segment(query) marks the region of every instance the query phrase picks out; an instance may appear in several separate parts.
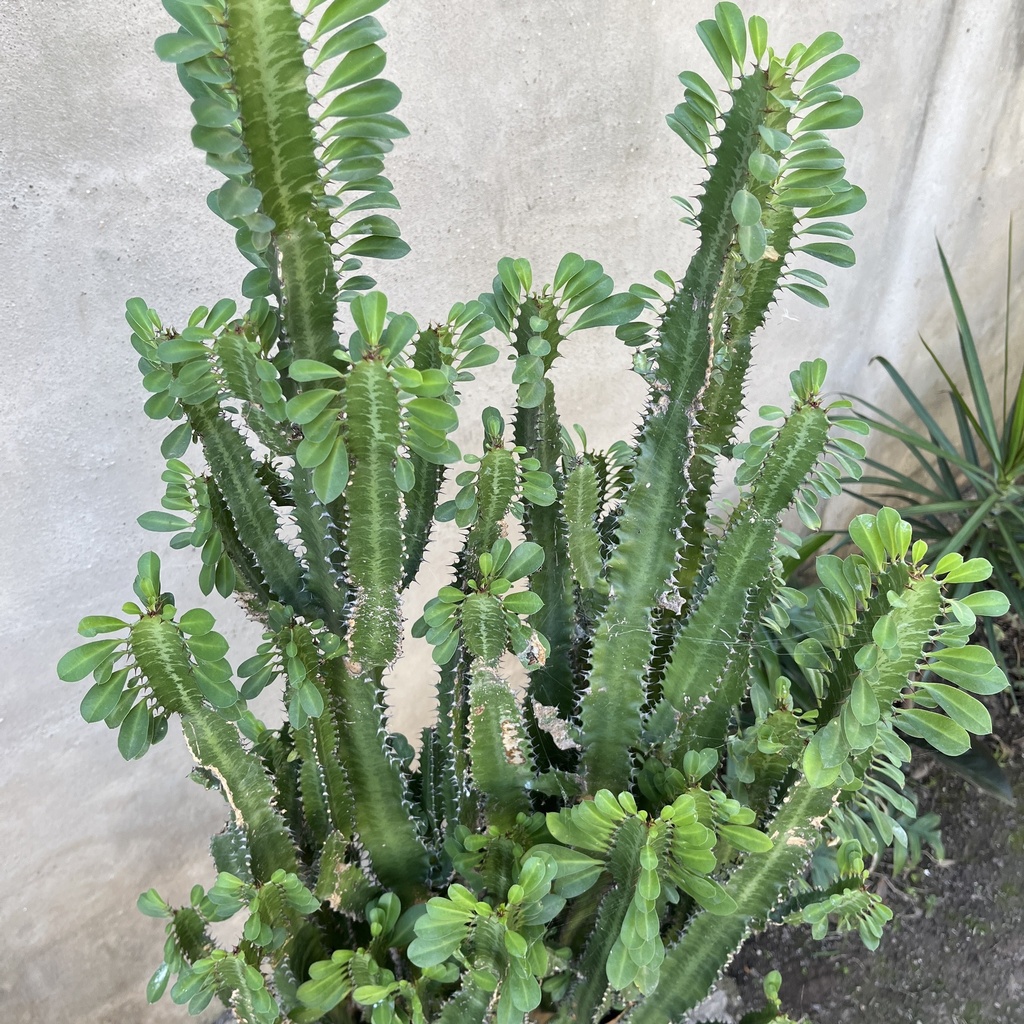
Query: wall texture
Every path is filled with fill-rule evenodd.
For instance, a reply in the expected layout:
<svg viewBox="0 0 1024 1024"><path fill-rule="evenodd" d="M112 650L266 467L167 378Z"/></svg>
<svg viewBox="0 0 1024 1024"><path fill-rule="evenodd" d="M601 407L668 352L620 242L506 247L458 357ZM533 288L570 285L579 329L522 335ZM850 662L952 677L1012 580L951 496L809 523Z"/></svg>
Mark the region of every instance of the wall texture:
<svg viewBox="0 0 1024 1024"><path fill-rule="evenodd" d="M182 1019L169 1003L146 1008L141 989L160 956L162 930L133 909L135 895L152 884L173 901L183 902L193 881L213 879L204 849L223 816L217 800L189 783L187 755L176 733L139 763L121 763L112 735L78 720L82 688L57 683L53 668L82 614L115 610L128 596L138 553L163 543L135 526L135 516L158 505L160 428L145 419L122 306L137 293L178 324L194 306L232 294L244 268L225 227L206 210L202 197L218 180L189 145L190 111L171 69L152 56L151 39L172 26L156 0L0 1L0 293L5 353L0 423L4 540L0 548L0 777L2 781L0 924L0 1018L11 1024L158 1022ZM665 0L397 0L388 11L390 73L407 94L401 113L413 132L389 161L413 254L379 276L393 307L408 308L423 322L489 286L498 257L528 255L539 277L550 276L563 251L599 258L622 287L662 267L679 273L692 245L668 196L693 193L701 172L694 156L664 127L663 116L681 97L675 73L687 67L714 75L691 27L713 4ZM795 0L764 0L761 7L779 49L834 27L864 64L851 89L865 104L863 125L842 135L851 177L867 190L870 206L856 218L858 267L830 273L830 312L784 298L758 349L752 405L785 400L788 371L810 354L828 358L834 387L893 401L870 357L882 351L925 388L937 380L916 340L918 332L948 348L955 341L933 243L939 236L958 274L978 335L999 341L1008 219L1024 201L1024 10L1016 0L824 0L810 9ZM562 373L566 420L579 420L599 443L627 435L639 395L621 347L606 339L572 355ZM429 679L424 672L395 681L396 722L410 729L429 709ZM185 607L198 602L185 554L165 557L167 581ZM252 628L218 601L212 605L230 638L252 636Z"/></svg>

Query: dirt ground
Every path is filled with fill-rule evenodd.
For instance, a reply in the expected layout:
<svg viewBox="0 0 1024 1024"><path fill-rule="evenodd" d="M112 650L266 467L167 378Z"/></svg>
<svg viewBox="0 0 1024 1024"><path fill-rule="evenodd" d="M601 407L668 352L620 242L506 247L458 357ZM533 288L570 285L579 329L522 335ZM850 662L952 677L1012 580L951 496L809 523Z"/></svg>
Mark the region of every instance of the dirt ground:
<svg viewBox="0 0 1024 1024"><path fill-rule="evenodd" d="M941 814L945 859L940 862L926 856L917 869L892 883L879 877L879 890L895 915L876 954L865 950L856 935L832 936L820 943L811 939L809 929L779 930L749 942L734 961L724 986L732 995L730 1011L735 1020L747 1009L763 1006L761 979L771 968L783 974L782 1004L790 1016L818 1024L1024 1024L1024 706L1019 711L1008 693L987 699L993 718L992 747L1012 785L1017 804L1012 806L980 791L971 784L916 752L914 764L920 815L932 810Z"/></svg>

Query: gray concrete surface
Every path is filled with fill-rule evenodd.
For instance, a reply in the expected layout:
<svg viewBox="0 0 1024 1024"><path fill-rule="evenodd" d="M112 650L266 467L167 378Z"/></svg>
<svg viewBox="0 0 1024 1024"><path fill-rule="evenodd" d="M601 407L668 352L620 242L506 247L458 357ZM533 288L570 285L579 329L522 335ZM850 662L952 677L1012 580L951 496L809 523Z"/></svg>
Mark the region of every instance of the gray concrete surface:
<svg viewBox="0 0 1024 1024"><path fill-rule="evenodd" d="M57 683L53 668L82 614L114 611L128 597L137 554L163 542L139 530L134 519L160 500L159 428L145 419L122 310L125 297L141 293L171 321L181 323L194 306L234 293L244 268L227 231L206 209L202 197L218 180L189 146L190 111L172 72L152 55L151 39L172 26L156 0L0 1L0 313L4 322L0 450L4 536L0 549L0 864L0 1019L11 1024L154 1024L183 1018L169 1002L148 1009L141 988L160 957L161 929L132 908L136 894L152 884L173 901L183 901L192 882L213 880L205 843L223 817L217 801L188 782L188 759L176 734L138 764L121 763L111 734L77 717L83 687ZM701 169L662 121L681 96L675 73L689 67L715 75L691 28L713 5L664 0L401 1L386 11L392 76L407 94L401 113L413 132L389 161L413 255L379 275L392 303L428 320L488 286L499 256L526 255L544 278L568 249L599 259L623 287L660 267L680 272L692 244L668 196L693 193ZM917 343L918 331L948 349L954 338L933 244L938 235L958 273L979 334L996 339L1001 316L1007 221L1024 199L1024 14L1016 0L920 0L916 3L771 0L761 5L779 49L833 27L864 64L852 90L865 103L865 122L842 136L852 178L866 188L870 206L856 218L858 267L829 273L832 310L823 312L783 297L758 350L751 407L785 399L788 371L806 356L825 355L834 387L892 399L870 357L883 351L925 388L937 381ZM582 342L560 371L565 412L600 442L627 435L639 395L621 348L608 339ZM408 728L429 713L429 675L416 665L398 679L393 699L398 726ZM166 579L184 606L198 602L187 557L166 557ZM239 616L216 600L209 602L232 640L253 635Z"/></svg>

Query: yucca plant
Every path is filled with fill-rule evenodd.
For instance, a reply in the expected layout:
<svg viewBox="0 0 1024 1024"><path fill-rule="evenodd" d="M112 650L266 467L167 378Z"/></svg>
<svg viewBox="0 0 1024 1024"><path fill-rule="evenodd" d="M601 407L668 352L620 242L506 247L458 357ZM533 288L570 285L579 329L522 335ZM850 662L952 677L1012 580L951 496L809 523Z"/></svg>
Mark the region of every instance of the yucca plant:
<svg viewBox="0 0 1024 1024"><path fill-rule="evenodd" d="M774 919L856 928L873 944L888 913L863 887L864 863L856 842L842 846L840 880L828 890L789 897L834 809L880 758L899 767L910 755L895 729L960 745L989 723L968 691L1004 684L988 652L963 646L976 614L994 611L990 594L950 602L947 588L988 576L988 563L950 555L934 566L895 511L859 517L851 529L861 552L819 563L827 592L812 649L821 682L814 708L796 710L783 677L751 687L751 640L759 623L784 613L777 570L781 516L794 502L807 520L860 454L845 402L825 403L823 361L807 360L792 375L792 409L768 409L747 443L735 444L753 335L782 287L823 304L822 277L792 265L798 253L851 264L850 231L839 219L863 204L826 132L859 121L861 106L835 84L858 67L831 31L781 57L767 46L765 22L723 2L697 30L726 81L723 93L689 71L670 124L708 167L699 204L682 203L700 241L684 278L618 292L599 264L570 252L541 287L526 259L501 259L492 291L425 325L390 309L360 261L404 254L382 160L405 128L392 113L399 91L382 78L380 0L315 2L302 21L287 0L164 0L182 29L156 43L193 98L194 141L228 180L209 197L254 268L242 285L248 308L223 299L172 330L139 298L126 310L152 417L169 419L163 510L142 515L142 524L201 554L201 590L235 596L265 628L264 643L234 668L209 610L180 611L162 585L157 554L143 554L126 617L90 616L79 627L89 641L60 659L62 679L94 678L81 706L86 719L116 728L122 755L138 759L178 715L201 783L226 798L230 820L211 844L218 878L177 909L149 890L140 909L168 921L164 957L148 988L198 1012L219 996L242 1022L513 1022L539 1011L569 1023L624 1016L636 1024L675 1020L703 998L745 936ZM560 426L549 369L577 331L615 325L650 390L637 437L599 454ZM413 746L389 730L385 694L401 648L401 594L418 573L434 520L454 520L462 538L449 583L428 601L414 628L437 664L437 720ZM464 457L452 439L461 388L506 347L518 390L511 431L497 409L484 411L481 450ZM738 496L729 508L711 504L716 468L739 455ZM283 697L284 724L261 723L245 703L271 686ZM240 915L236 942L218 948L206 926ZM774 975L759 1020L781 1020ZM447 468L459 462L451 500L438 501ZM949 683L914 683L923 662ZM528 670L525 688L514 685L510 654Z"/></svg>
<svg viewBox="0 0 1024 1024"><path fill-rule="evenodd" d="M864 418L876 431L897 440L914 463L905 473L888 462L869 460L871 470L861 481L879 501L898 503L914 531L942 553L957 551L969 557L986 557L994 566L993 582L1007 595L1016 616L1024 617L1024 369L1011 359L1010 291L1012 280L1012 230L1008 242L1006 304L999 389L990 390L968 317L944 252L939 246L939 258L956 320L961 364L945 365L923 338L923 344L946 383L956 434L945 431L911 384L887 359L876 357L905 400L921 429L861 398ZM998 643L989 623L989 645L998 653Z"/></svg>

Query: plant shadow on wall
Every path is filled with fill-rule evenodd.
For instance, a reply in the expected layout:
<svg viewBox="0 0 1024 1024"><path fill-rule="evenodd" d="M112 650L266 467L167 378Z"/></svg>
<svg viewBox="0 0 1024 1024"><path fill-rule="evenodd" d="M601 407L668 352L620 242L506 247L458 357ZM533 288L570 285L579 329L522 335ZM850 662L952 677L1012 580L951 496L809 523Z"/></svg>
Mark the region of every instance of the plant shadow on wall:
<svg viewBox="0 0 1024 1024"><path fill-rule="evenodd" d="M178 715L201 783L226 798L230 821L211 844L218 878L175 909L150 889L140 909L167 922L164 958L148 987L199 1013L217 996L244 1022L512 1022L538 1011L565 1022L616 1018L644 1024L679 1018L703 998L746 935L777 918L858 932L873 946L891 912L866 888L863 849L854 838L840 844L834 882L791 897L817 843L836 834L836 815L872 770L898 774L911 755L903 733L958 752L990 725L970 691L997 691L1006 681L986 650L965 646L977 617L1006 607L991 591L953 598L953 588L988 578L989 563L952 554L935 563L892 508L854 520L855 554L818 562L829 596L813 624L818 687L799 701L783 675L761 682L750 669L756 628L788 615L780 564L792 540L778 525L791 504L812 524L816 505L863 456L847 401L825 404L823 360L804 361L792 374L792 407L762 409L765 421L740 445L736 438L753 336L782 287L824 304L824 277L791 263L802 254L845 266L854 261L843 220L864 204L827 132L857 123L862 107L836 84L859 67L831 31L780 56L767 47L765 22L723 2L697 30L727 84L724 94L690 71L670 124L708 168L699 202L681 201L700 242L684 276L617 292L599 264L570 252L541 287L526 259L501 259L492 290L426 327L389 307L361 262L404 255L383 158L406 129L393 113L399 90L382 78L380 0L340 0L311 6L311 44L288 0L164 1L182 29L156 43L193 98L194 141L228 180L208 198L254 267L243 283L246 311L223 299L172 330L139 298L126 309L152 418L168 418L164 506L141 521L201 554L201 590L235 596L265 628L264 643L234 669L210 611L176 609L153 552L143 554L125 617L88 616L79 629L89 640L60 659L62 679L94 679L81 704L85 719L117 729L121 754L140 758ZM560 427L549 369L575 333L610 325L631 349L650 394L634 441L595 453ZM423 731L417 760L407 738L389 732L384 696L401 637L400 595L418 573L433 521L452 519L463 532L452 574L413 627L437 663L438 722ZM508 353L517 394L511 429L495 408L484 411L481 450L463 456L452 440L461 388L502 353ZM269 686L281 692L288 720L269 729L245 705ZM711 502L716 467L739 455L738 498L728 507ZM500 666L510 651L530 670L525 694L513 691ZM206 926L239 916L239 944L218 949ZM785 1021L772 974L756 1021ZM447 467L457 464L453 501L437 502ZM944 683L920 681L923 665Z"/></svg>

